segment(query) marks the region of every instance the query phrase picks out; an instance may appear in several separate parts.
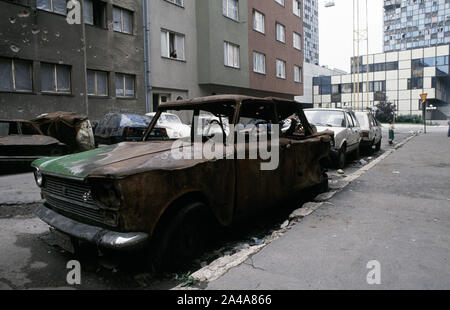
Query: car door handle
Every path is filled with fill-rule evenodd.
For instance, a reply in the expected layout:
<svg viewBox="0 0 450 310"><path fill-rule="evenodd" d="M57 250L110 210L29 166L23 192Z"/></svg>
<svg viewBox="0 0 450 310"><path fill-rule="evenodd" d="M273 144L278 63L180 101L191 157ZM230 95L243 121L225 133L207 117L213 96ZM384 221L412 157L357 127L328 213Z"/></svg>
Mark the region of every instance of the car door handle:
<svg viewBox="0 0 450 310"><path fill-rule="evenodd" d="M293 146L291 144L287 144L281 147L284 149L289 149Z"/></svg>

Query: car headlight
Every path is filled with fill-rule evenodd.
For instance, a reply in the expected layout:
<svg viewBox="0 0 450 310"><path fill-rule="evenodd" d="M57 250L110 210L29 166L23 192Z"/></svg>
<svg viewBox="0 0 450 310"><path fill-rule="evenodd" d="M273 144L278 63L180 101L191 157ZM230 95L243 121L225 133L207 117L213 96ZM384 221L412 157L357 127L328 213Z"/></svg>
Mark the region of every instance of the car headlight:
<svg viewBox="0 0 450 310"><path fill-rule="evenodd" d="M44 179L42 174L39 169L40 168L35 168L34 175L36 183L39 187L42 187L44 183Z"/></svg>

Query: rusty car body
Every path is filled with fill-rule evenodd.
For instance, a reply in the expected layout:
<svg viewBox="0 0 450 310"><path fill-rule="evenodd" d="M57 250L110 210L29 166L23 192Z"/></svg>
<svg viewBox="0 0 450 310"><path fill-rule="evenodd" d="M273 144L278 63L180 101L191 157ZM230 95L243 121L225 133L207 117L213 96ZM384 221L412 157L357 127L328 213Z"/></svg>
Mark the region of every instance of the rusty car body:
<svg viewBox="0 0 450 310"><path fill-rule="evenodd" d="M35 123L25 120L15 119L11 120L0 120L0 173L8 173L14 170L19 170L29 168L31 163L35 160L40 158L52 156L60 156L68 153L67 146L53 137L45 136L40 129Z"/></svg>
<svg viewBox="0 0 450 310"><path fill-rule="evenodd" d="M328 158L332 132L317 133L309 124L302 110L296 102L272 98L260 98L232 95L222 95L161 104L141 142L125 142L55 159L42 159L34 162L36 180L46 201L36 209L36 214L53 228L74 240L84 240L101 248L120 249L147 248L153 264L158 267L176 259L180 261L194 257L198 245L205 240L199 240L211 234L211 222L227 227L236 221L266 212L268 208L279 207L285 201L312 187L327 187L328 181L322 162ZM230 124L237 124L245 118L256 118L265 120L269 124L280 124L291 115L296 114L301 123L297 126L299 130L290 131L289 135L282 134L279 140L279 164L276 170L262 172L260 165L263 159L239 159L233 154L230 158L173 159L171 151L174 141L155 141L150 138L162 112L181 113L193 112L192 119L203 110L221 119L226 118ZM191 150L208 139L198 141L193 138L197 131L193 126L186 150ZM234 143L230 149L235 153L239 143L248 151L250 147L247 141Z"/></svg>

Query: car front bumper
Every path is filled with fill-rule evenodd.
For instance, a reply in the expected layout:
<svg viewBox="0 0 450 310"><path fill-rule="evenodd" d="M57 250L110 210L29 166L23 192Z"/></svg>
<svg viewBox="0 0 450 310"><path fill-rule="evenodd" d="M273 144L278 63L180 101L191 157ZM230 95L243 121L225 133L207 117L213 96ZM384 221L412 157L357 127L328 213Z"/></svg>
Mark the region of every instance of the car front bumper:
<svg viewBox="0 0 450 310"><path fill-rule="evenodd" d="M138 232L117 232L101 228L102 227L93 226L82 223L61 215L42 204L35 209L35 214L42 220L55 229L76 239L85 241L89 243L97 245L99 247L116 250L132 250L141 248L146 246L150 238L149 234Z"/></svg>

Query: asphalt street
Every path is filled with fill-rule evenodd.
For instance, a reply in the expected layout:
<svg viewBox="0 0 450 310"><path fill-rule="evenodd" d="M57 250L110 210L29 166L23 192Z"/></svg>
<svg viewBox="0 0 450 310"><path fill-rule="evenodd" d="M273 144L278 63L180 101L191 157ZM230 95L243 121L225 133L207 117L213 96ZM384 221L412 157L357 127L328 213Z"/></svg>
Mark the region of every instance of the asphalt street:
<svg viewBox="0 0 450 310"><path fill-rule="evenodd" d="M442 255L450 256L448 250L448 214L441 210L443 202L448 209L448 201L441 183L448 185L448 140L443 138L446 128L429 128L430 135L418 137L386 159L382 164L389 168L379 170L378 166L335 198L334 207L325 208L298 225L279 241L274 242L252 259L266 271L254 269L245 264L228 272L226 276L210 284L210 288L324 288L342 284L340 280L326 281L327 277L332 279L349 270L349 265L358 268L368 258L380 258L385 273L397 271L400 262L405 263L407 271L411 271L407 262L402 260L408 255L413 255L413 265L421 270L433 269L430 276L439 277L437 271L442 262ZM122 266L134 266L137 258L131 255L125 258L112 255L76 257L46 242L49 227L34 216L33 209L40 201L40 194L32 173L0 176L0 233L2 237L0 248L0 289L45 289L49 288L68 289L129 289L136 288L165 289L175 287L178 283L171 274L161 279L153 279L141 271ZM82 284L75 286L68 285L66 279L68 271L65 264L72 259L80 260L82 268ZM385 231L394 234L397 223L405 222L411 231L402 230L397 237L390 235L390 251L375 251L384 246L385 236L375 237L371 233ZM416 170L416 174L425 175L421 182L428 193L428 198L415 193L413 189L421 190L418 184L413 187L403 182L411 182L410 169ZM398 143L422 127L412 125L399 125L396 130ZM434 206L437 199L433 216L427 215L428 222L419 222L416 216L424 212L424 204ZM386 211L393 201L399 205L399 212L387 218L377 217L378 213ZM414 245L422 245L414 252L408 251L401 246L405 239L414 240ZM429 260L416 264L420 253L424 255L436 255L436 261L429 267ZM364 157L369 162L380 155L389 147L384 139L382 152ZM356 171L361 164L354 161L345 170L346 175ZM439 234L441 243L430 244L430 234ZM441 151L431 152L433 156L426 156L426 150L447 147ZM392 288L405 283L386 279ZM388 259L394 255L399 255L399 262L393 263ZM283 266L290 266L291 276L286 275ZM358 274L348 287L358 284ZM427 251L430 246L436 246L437 252ZM279 254L262 255L268 251L275 251ZM405 208L409 206L414 207L410 215ZM277 283L275 279L287 279L283 284ZM323 259L325 253L331 253L328 260ZM401 171L399 175L392 174L393 169ZM337 178L335 171L330 171L330 176ZM351 198L352 204L345 202L346 197ZM425 141L415 148L416 141ZM442 281L438 285L444 286L449 283ZM418 159L430 164L419 164ZM357 247L362 241L366 246ZM407 197L406 192L416 194ZM385 227L380 221L388 221ZM416 233L412 230L416 227L420 228ZM375 173L371 180L365 179ZM317 265L310 265L312 259ZM273 275L273 281L266 280ZM293 264L299 260L301 264ZM444 159L436 160L440 156ZM337 207L341 203L344 207ZM304 281L297 280L304 277Z"/></svg>

